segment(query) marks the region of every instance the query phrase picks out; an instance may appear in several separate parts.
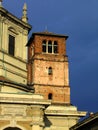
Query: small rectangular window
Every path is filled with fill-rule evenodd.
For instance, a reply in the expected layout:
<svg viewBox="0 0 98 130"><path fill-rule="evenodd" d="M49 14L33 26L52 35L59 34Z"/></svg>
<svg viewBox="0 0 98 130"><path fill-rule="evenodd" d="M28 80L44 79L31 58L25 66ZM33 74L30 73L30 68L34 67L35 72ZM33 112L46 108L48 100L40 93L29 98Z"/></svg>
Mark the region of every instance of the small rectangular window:
<svg viewBox="0 0 98 130"><path fill-rule="evenodd" d="M52 67L49 67L48 70L48 75L52 75L53 71L52 72Z"/></svg>
<svg viewBox="0 0 98 130"><path fill-rule="evenodd" d="M14 56L15 46L15 37L11 35L9 35L9 48L8 53L13 56Z"/></svg>

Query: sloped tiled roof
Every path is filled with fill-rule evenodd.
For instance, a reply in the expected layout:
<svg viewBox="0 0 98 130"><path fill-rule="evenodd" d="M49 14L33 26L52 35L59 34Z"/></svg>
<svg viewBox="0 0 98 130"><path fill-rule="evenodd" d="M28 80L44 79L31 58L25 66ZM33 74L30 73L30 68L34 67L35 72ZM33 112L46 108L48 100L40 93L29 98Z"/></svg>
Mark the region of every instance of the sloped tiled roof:
<svg viewBox="0 0 98 130"><path fill-rule="evenodd" d="M32 35L29 40L27 44L27 46L30 44L33 39L35 35L46 36L57 37L61 37L67 39L69 37L67 36L62 34L58 34L56 33L50 32L46 30L47 31L40 32L36 32L32 33Z"/></svg>
<svg viewBox="0 0 98 130"><path fill-rule="evenodd" d="M39 32L35 32L31 35L42 35L51 36L64 37L68 38L68 36L64 35L51 32L50 32L46 30L47 31Z"/></svg>

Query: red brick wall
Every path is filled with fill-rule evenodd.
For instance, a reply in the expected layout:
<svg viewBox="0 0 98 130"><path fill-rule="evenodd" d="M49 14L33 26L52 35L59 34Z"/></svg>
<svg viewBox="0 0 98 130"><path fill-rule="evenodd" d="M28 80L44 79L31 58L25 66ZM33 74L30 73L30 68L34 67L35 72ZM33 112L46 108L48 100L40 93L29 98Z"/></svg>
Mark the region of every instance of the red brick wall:
<svg viewBox="0 0 98 130"><path fill-rule="evenodd" d="M36 37L35 35L34 44L35 48L34 46L35 50L35 53L41 53L42 51L42 41L45 40L49 41L49 40L53 41L57 41L58 43L58 51L60 55L65 55L66 53L66 49L65 51L66 47L66 45L65 47L66 43L65 38L56 37L42 36L37 35Z"/></svg>
<svg viewBox="0 0 98 130"><path fill-rule="evenodd" d="M70 103L70 88L68 87L64 87L58 86L60 87L48 86L49 85L46 86L34 85L35 89L35 93L40 94L42 94L46 100L47 98L48 100L48 95L50 92L53 96L53 97L52 101L58 103Z"/></svg>
<svg viewBox="0 0 98 130"><path fill-rule="evenodd" d="M28 68L28 80L29 84L30 82L34 84L35 89L35 93L43 94L46 99L48 99L48 95L50 92L53 96L53 101L56 102L63 103L61 102L70 103L70 95L69 78L68 61L68 59L66 55L66 42L65 38L61 37L51 36L38 35L34 35L34 38L32 42L28 48ZM56 54L43 54L42 51L42 41L45 40L57 41L58 45L58 53ZM53 73L52 75L48 75L48 68L51 67L52 67L53 71ZM32 60L32 64L31 62Z"/></svg>

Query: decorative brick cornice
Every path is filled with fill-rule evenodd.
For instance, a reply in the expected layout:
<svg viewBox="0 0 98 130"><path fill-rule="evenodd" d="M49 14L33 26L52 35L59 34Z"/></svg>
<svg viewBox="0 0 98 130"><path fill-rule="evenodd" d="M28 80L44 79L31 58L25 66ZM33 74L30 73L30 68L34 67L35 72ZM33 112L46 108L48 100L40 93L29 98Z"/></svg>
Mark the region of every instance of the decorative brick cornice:
<svg viewBox="0 0 98 130"><path fill-rule="evenodd" d="M60 85L54 85L46 84L42 84L32 83L32 86L38 85L39 86L47 86L56 87L67 88L65 87L70 88L70 86Z"/></svg>

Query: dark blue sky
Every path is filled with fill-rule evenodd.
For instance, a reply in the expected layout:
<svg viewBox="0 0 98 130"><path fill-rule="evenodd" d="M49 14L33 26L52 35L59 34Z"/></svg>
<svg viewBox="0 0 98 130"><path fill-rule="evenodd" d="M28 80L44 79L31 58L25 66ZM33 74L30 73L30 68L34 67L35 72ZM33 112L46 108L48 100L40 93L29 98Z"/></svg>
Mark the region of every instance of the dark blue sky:
<svg viewBox="0 0 98 130"><path fill-rule="evenodd" d="M69 37L67 41L67 53L69 57L70 78L71 94L71 103L79 108L77 109L80 110L84 110L90 112L97 112L98 110L98 0L23 0L19 1L15 0L4 0L2 5L12 13L18 17L21 18L22 14L22 8L25 1L27 3L28 11L28 16L29 22L32 26L33 27L30 34L30 36L32 32L37 32L44 31L46 26L47 26L49 32L55 32L55 33L68 35Z"/></svg>

